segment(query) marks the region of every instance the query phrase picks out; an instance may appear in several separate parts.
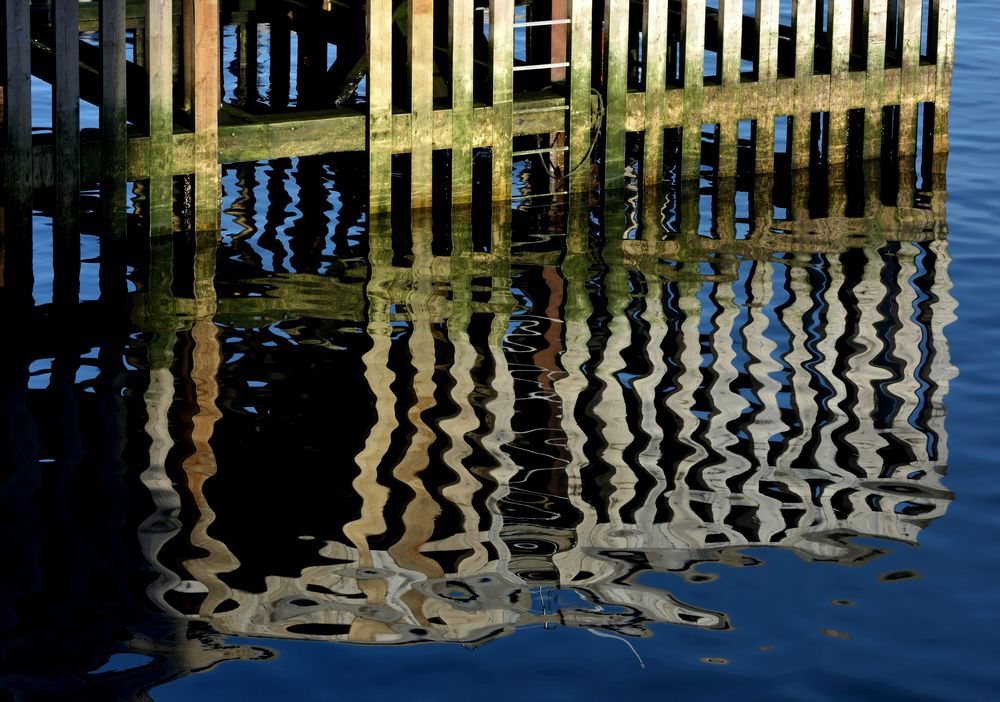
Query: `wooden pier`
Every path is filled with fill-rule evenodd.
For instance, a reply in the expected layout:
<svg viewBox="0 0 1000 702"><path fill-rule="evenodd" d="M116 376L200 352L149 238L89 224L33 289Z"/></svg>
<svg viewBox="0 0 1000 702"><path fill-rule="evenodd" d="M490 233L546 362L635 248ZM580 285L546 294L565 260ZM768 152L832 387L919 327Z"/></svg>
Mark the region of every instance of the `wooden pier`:
<svg viewBox="0 0 1000 702"><path fill-rule="evenodd" d="M81 190L99 184L107 231L122 236L129 186L141 192L141 209L151 235L161 235L185 227L214 232L219 227L220 165L349 151L366 152L371 214L390 209L393 187L407 189L413 208L430 207L434 191L444 189L453 204L472 202L476 190L496 202L512 199L513 169L518 158L544 159L552 194L620 190L629 171L648 184L700 176L705 128L717 135L717 175L735 174L741 122L750 123L756 171L770 172L775 160L775 123L787 125L788 153L794 168L806 168L817 152L832 166L845 163L851 140L851 114L859 117L864 158L875 159L887 148L909 156L917 149L919 107L931 110L929 143L936 154L946 154L956 0L521 0L283 0L265 3L252 0L103 0L99 2L4 0L2 18L2 178L7 230L22 230L34 197L51 198L62 241L72 247ZM32 111L32 78L52 84L51 118ZM97 106L99 121L81 129L81 104ZM485 178L477 175L475 161L489 160ZM410 182L392 176L403 168Z"/></svg>

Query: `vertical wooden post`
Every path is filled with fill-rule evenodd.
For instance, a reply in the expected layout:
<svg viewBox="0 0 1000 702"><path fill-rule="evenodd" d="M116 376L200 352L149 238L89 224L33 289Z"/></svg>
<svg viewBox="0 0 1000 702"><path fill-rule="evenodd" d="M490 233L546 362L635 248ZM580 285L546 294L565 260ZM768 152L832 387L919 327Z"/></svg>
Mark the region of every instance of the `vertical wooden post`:
<svg viewBox="0 0 1000 702"><path fill-rule="evenodd" d="M772 173L774 169L774 117L769 115L763 115L753 121L753 137L755 156L755 171L759 173Z"/></svg>
<svg viewBox="0 0 1000 702"><path fill-rule="evenodd" d="M117 239L125 234L127 170L126 61L126 0L103 0L100 4L100 41L102 56L102 103L100 112L102 161L101 190L104 221L108 232Z"/></svg>
<svg viewBox="0 0 1000 702"><path fill-rule="evenodd" d="M736 86L740 84L740 78L742 54L743 0L719 0L718 39L717 43L720 81L723 86Z"/></svg>
<svg viewBox="0 0 1000 702"><path fill-rule="evenodd" d="M30 241L30 222L33 185L32 177L31 86L30 0L7 0L4 4L5 62L6 156L4 189L7 194L7 215L12 226L7 229L7 237L10 242L14 230L23 231Z"/></svg>
<svg viewBox="0 0 1000 702"><path fill-rule="evenodd" d="M512 156L513 84L513 46L514 0L489 0L489 35L492 59L492 104L493 126L492 161L492 192L494 201L510 201L512 188Z"/></svg>
<svg viewBox="0 0 1000 702"><path fill-rule="evenodd" d="M146 53L149 88L150 138L147 159L149 175L149 187L147 192L149 228L152 237L172 234L173 218L173 68L172 45L172 0L146 0Z"/></svg>
<svg viewBox="0 0 1000 702"><path fill-rule="evenodd" d="M180 49L179 63L181 76L183 103L182 107L186 111L193 113L194 107L195 81L195 4L196 0L181 0Z"/></svg>
<svg viewBox="0 0 1000 702"><path fill-rule="evenodd" d="M934 166L935 173L943 173L946 167L949 144L949 128L950 90L953 71L956 13L956 0L932 0L931 15L935 20L928 23L928 50L930 54L932 32L934 37L934 58L936 66L936 81L934 109L934 136L933 140Z"/></svg>
<svg viewBox="0 0 1000 702"><path fill-rule="evenodd" d="M706 6L705 0L681 0L681 27L683 50L684 117L682 139L681 176L682 180L693 180L699 177L701 158L701 134L704 81L704 49Z"/></svg>
<svg viewBox="0 0 1000 702"><path fill-rule="evenodd" d="M433 0L408 0L408 58L411 88L411 208L430 208L432 196L433 120L433 57L434 53L433 30L434 21Z"/></svg>
<svg viewBox="0 0 1000 702"><path fill-rule="evenodd" d="M452 201L456 204L471 203L472 193L473 103L473 53L474 5L466 0L449 0L450 23L449 28L449 45L452 63L451 99L452 109Z"/></svg>
<svg viewBox="0 0 1000 702"><path fill-rule="evenodd" d="M605 80L605 137L603 161L604 169L604 191L621 189L624 185L626 134L625 128L627 107L629 4L629 0L605 0L605 9L603 39L606 65ZM573 164L579 159L574 156Z"/></svg>
<svg viewBox="0 0 1000 702"><path fill-rule="evenodd" d="M389 210L391 202L392 144L392 0L368 0L367 32L369 67L367 83L369 112L368 123L368 147L370 176L370 215Z"/></svg>
<svg viewBox="0 0 1000 702"><path fill-rule="evenodd" d="M864 147L865 160L877 159L881 153L883 124L882 106L885 99L885 64L887 13L887 0L866 0L867 10L867 34L866 117Z"/></svg>
<svg viewBox="0 0 1000 702"><path fill-rule="evenodd" d="M792 22L795 34L795 65L794 70L796 81L800 84L808 84L813 75L814 65L817 0L794 0L792 12Z"/></svg>
<svg viewBox="0 0 1000 702"><path fill-rule="evenodd" d="M779 22L779 0L756 0L756 10L755 19L758 38L757 80L763 82L775 81L777 77Z"/></svg>
<svg viewBox="0 0 1000 702"><path fill-rule="evenodd" d="M645 0L643 34L645 43L644 50L645 102L644 146L642 172L644 185L660 183L663 175L664 128L663 110L666 88L668 29L669 5L668 0Z"/></svg>
<svg viewBox="0 0 1000 702"><path fill-rule="evenodd" d="M592 142L591 98L593 10L591 0L571 0L570 7L571 30L569 57L570 63L568 157L569 168L573 170L569 177L568 190L573 193L581 193L590 190L590 165L587 158Z"/></svg>
<svg viewBox="0 0 1000 702"><path fill-rule="evenodd" d="M852 0L828 0L828 34L830 41L831 74L835 76L847 72L849 69L851 48Z"/></svg>
<svg viewBox="0 0 1000 702"><path fill-rule="evenodd" d="M735 176L737 172L738 140L738 120L733 116L717 125L716 133L719 158L718 157L717 175L721 178L727 179Z"/></svg>
<svg viewBox="0 0 1000 702"><path fill-rule="evenodd" d="M922 8L923 0L901 0L902 25L901 34L901 70L902 78L899 139L900 169L912 170L914 166L912 159L904 158L915 155L917 139L917 105L915 97L920 78L919 68L920 56Z"/></svg>
<svg viewBox="0 0 1000 702"><path fill-rule="evenodd" d="M77 259L78 255L79 233L76 229L79 211L80 169L80 104L79 63L79 3L75 0L55 0L54 8L55 30L55 79L53 97L54 154L57 161L54 165L57 239L67 234L77 242Z"/></svg>
<svg viewBox="0 0 1000 702"><path fill-rule="evenodd" d="M194 152L195 160L195 213L194 222L196 232L216 232L219 226L220 174L218 150L219 139L218 128L218 112L220 100L220 25L218 0L194 0L194 26L193 57L188 57L194 68L194 90L193 101L195 136Z"/></svg>

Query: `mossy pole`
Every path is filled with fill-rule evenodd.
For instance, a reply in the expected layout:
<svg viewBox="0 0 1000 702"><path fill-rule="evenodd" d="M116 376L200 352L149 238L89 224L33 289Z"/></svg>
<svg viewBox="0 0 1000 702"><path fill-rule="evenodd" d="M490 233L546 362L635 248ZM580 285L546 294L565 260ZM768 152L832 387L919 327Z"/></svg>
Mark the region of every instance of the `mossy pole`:
<svg viewBox="0 0 1000 702"><path fill-rule="evenodd" d="M6 0L3 7L3 23L5 54L4 61L5 139L4 174L3 189L6 195L4 211L4 284L9 296L12 292L20 299L29 302L32 288L32 239L31 222L33 189L32 174L33 170L31 116L31 54L29 0Z"/></svg>
<svg viewBox="0 0 1000 702"><path fill-rule="evenodd" d="M606 66L604 91L606 108L604 122L605 131L603 160L604 170L604 181L603 186L605 191L622 189L624 183L628 74L628 60L629 0L604 0L604 28L603 37ZM574 156L573 163L579 158Z"/></svg>
<svg viewBox="0 0 1000 702"><path fill-rule="evenodd" d="M411 105L411 181L410 188L411 206L418 209L430 207L432 198L433 120L434 116L433 73L434 39L433 35L434 17L433 0L408 0L408 61L410 73Z"/></svg>
<svg viewBox="0 0 1000 702"><path fill-rule="evenodd" d="M196 232L218 232L219 226L220 176L218 114L220 99L220 25L218 0L194 0L194 31L193 54L189 59L194 68L194 92L192 104L194 113L195 205L194 222Z"/></svg>
<svg viewBox="0 0 1000 702"><path fill-rule="evenodd" d="M127 91L126 72L126 0L103 0L100 4L100 29L102 97L100 116L102 160L101 181L101 192L104 222L107 232L114 238L124 238L126 222L127 157L128 144L126 106Z"/></svg>
<svg viewBox="0 0 1000 702"><path fill-rule="evenodd" d="M449 47L452 61L451 74L452 140L451 184L453 204L470 204L472 197L472 157L474 124L473 119L473 51L474 7L468 0L448 0L450 17L449 30Z"/></svg>
<svg viewBox="0 0 1000 702"><path fill-rule="evenodd" d="M703 118L702 113L704 90L704 59L706 7L705 0L681 0L681 13L683 98L682 150L680 170L682 180L695 180L699 177L701 162L701 129Z"/></svg>
<svg viewBox="0 0 1000 702"><path fill-rule="evenodd" d="M644 184L648 185L661 183L663 176L664 142L664 123L663 114L666 88L669 9L668 0L645 0L643 23L643 29L645 41L645 65L644 138L642 171Z"/></svg>
<svg viewBox="0 0 1000 702"><path fill-rule="evenodd" d="M370 186L370 214L389 211L391 201L392 149L392 27L393 21L392 0L368 0L367 35L369 64L368 79L368 116L367 147L369 158Z"/></svg>
<svg viewBox="0 0 1000 702"><path fill-rule="evenodd" d="M147 155L147 163L149 175L148 206L149 231L152 237L170 235L173 230L173 54L172 37L173 31L172 0L146 0L146 60L149 85L149 145Z"/></svg>
<svg viewBox="0 0 1000 702"><path fill-rule="evenodd" d="M569 103L568 166L571 171L567 189L572 193L587 192L590 187L589 153L592 141L591 96L592 66L592 43L593 21L592 0L570 0L570 17L571 21L569 59Z"/></svg>
<svg viewBox="0 0 1000 702"><path fill-rule="evenodd" d="M80 153L79 8L78 0L55 0L54 7L55 43L55 79L52 104L53 118L55 209L53 228L53 294L55 302L73 305L79 300L80 270L79 198L81 168Z"/></svg>
<svg viewBox="0 0 1000 702"><path fill-rule="evenodd" d="M881 155L883 124L882 104L885 99L885 67L887 12L887 0L866 0L867 10L867 54L865 127L864 154L866 160L876 159Z"/></svg>
<svg viewBox="0 0 1000 702"><path fill-rule="evenodd" d="M506 202L510 200L512 191L513 109L513 78L514 0L489 0L489 39L492 61L492 103L493 125L492 152L492 194L494 202Z"/></svg>

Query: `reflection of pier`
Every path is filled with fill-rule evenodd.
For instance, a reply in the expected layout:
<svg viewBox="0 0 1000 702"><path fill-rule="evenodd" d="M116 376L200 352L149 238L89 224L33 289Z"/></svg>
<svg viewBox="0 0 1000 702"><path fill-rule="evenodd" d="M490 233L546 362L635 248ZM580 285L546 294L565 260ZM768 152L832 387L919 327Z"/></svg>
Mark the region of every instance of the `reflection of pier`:
<svg viewBox="0 0 1000 702"><path fill-rule="evenodd" d="M753 129L758 171L770 171L782 138L774 123L787 124L788 155L796 168L808 167L815 142L830 163L842 163L859 133L864 159L876 159L886 148L910 156L919 150L920 105L933 105L934 119L924 121L937 154L945 154L956 0L792 0L786 17L778 0L758 0L748 16L739 0L437 0L372 0L366 4L313 0L232 3L215 0L152 0L142 3L8 0L5 5L0 99L3 105L3 187L17 224L29 215L34 188L50 188L62 238L73 236L81 186L100 182L110 231L122 233L127 181L142 181L140 210L154 235L178 228L217 229L219 165L344 152L366 152L372 211L389 208L393 169L402 168L411 175L405 187L414 205L429 207L437 183L459 204L471 201L477 187L494 200L509 200L520 160L546 160L550 172L546 192L587 192L596 177L610 192L621 188L630 165L627 143L639 138L637 174L646 184L660 183L669 171L684 179L697 179L705 124L717 132L718 171L735 173L741 121ZM31 94L31 75L53 84L52 128L34 134ZM80 99L100 107L99 130L81 130ZM475 176L475 159L489 160L486 177Z"/></svg>
<svg viewBox="0 0 1000 702"><path fill-rule="evenodd" d="M570 209L561 250L508 252L507 225L494 221L492 253L435 254L430 219L414 213L404 255L381 219L371 223L368 272L339 280L292 273L249 280L239 296L215 301L135 295L137 320L156 329L156 319L179 320L191 349L182 380L194 404L180 491L155 500L169 514L187 493L195 506L194 521L173 531L200 554L161 572L156 598L177 613L205 618L225 633L383 643L434 641L481 642L523 626L564 624L642 636L654 622L725 628L727 619L635 581L645 569L696 577L697 563L753 564L748 547L785 547L808 559L856 564L882 553L855 536L916 544L921 528L944 514L951 495L940 481L948 462L943 403L953 371L943 330L953 317L942 191L928 189L926 206L909 207L916 194L912 179L887 194L871 172L857 189L830 182L826 218L787 208L788 219L774 220L769 178L746 196L760 205L743 238L734 235L736 216L717 199L742 185L720 181L713 190L715 216L706 224L688 207L679 232L633 239L589 239L581 209ZM324 360L362 369L365 381L356 388L334 370L340 399L356 409L356 422L310 450L277 458L297 471L291 486L274 484L268 450L252 437L259 418L288 412L280 397L299 392L291 376L257 392L218 390L281 366L280 356L228 354L219 336L245 336L276 322L331 319L324 347L295 346L298 360L321 368ZM459 211L452 222L454 241L478 240ZM691 202L693 193L683 186L664 201ZM231 243L252 257L253 233ZM295 410L303 422L323 408L311 405ZM866 217L844 216L860 203ZM142 478L157 495L154 473ZM645 209L625 220L643 224ZM788 201L802 200L793 185Z"/></svg>

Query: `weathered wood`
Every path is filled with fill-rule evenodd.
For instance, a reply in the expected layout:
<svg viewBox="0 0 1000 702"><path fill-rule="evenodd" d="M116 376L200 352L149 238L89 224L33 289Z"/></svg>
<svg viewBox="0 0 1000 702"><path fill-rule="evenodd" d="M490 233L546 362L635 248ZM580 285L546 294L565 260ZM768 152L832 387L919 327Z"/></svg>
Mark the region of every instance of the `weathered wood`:
<svg viewBox="0 0 1000 702"><path fill-rule="evenodd" d="M730 120L717 125L716 138L718 150L718 158L717 173L720 178L730 178L736 175L737 171L738 137L738 121Z"/></svg>
<svg viewBox="0 0 1000 702"><path fill-rule="evenodd" d="M721 84L725 86L736 85L740 83L742 52L743 10L743 0L719 0L719 19L717 24L718 30L717 34L718 72Z"/></svg>
<svg viewBox="0 0 1000 702"><path fill-rule="evenodd" d="M604 30L603 35L606 65L605 76L605 114L604 125L605 133L603 158L604 170L604 181L603 186L605 190L622 189L624 182L627 102L629 5L629 0L605 0Z"/></svg>
<svg viewBox="0 0 1000 702"><path fill-rule="evenodd" d="M815 56L815 40L817 11L817 0L794 0L792 11L792 22L795 44L795 59L794 70L796 80L803 84L809 83L813 75Z"/></svg>
<svg viewBox="0 0 1000 702"><path fill-rule="evenodd" d="M14 232L24 229L22 225L30 219L32 194L31 74L31 61L29 0L8 0L4 3L5 73L4 79L6 119L4 124L6 141L4 189L6 193L7 217L12 220L7 232L8 241ZM22 236L30 237L30 226Z"/></svg>
<svg viewBox="0 0 1000 702"><path fill-rule="evenodd" d="M644 55L645 98L643 108L646 116L641 127L644 133L643 163L642 167L643 181L646 185L661 182L663 172L664 127L663 112L666 92L669 7L668 0L644 0L643 35L645 39Z"/></svg>
<svg viewBox="0 0 1000 702"><path fill-rule="evenodd" d="M57 241L63 240L68 247L76 246L78 259L79 251L79 235L77 224L79 213L80 171L80 110L78 4L77 0L55 0L54 13L56 76L53 93L53 135L56 152L59 156L59 167L55 170L56 237Z"/></svg>
<svg viewBox="0 0 1000 702"><path fill-rule="evenodd" d="M146 0L147 21L146 26L146 60L149 79L149 187L147 193L147 206L149 227L151 236L169 235L173 229L173 91L172 0Z"/></svg>
<svg viewBox="0 0 1000 702"><path fill-rule="evenodd" d="M408 61L410 73L410 102L412 146L411 151L411 206L416 209L430 207L432 198L433 118L434 105L433 98L433 56L434 50L433 35L434 15L432 0L408 0Z"/></svg>
<svg viewBox="0 0 1000 702"><path fill-rule="evenodd" d="M849 71L852 34L852 0L828 0L828 29L831 70L832 76Z"/></svg>
<svg viewBox="0 0 1000 702"><path fill-rule="evenodd" d="M472 155L474 126L473 121L473 53L474 5L466 0L448 0L450 17L449 34L449 47L452 59L451 91L452 167L451 187L453 203L460 204L470 203L472 198Z"/></svg>
<svg viewBox="0 0 1000 702"><path fill-rule="evenodd" d="M591 0L571 0L569 9L572 22L570 33L569 64L569 84L568 162L570 171L567 190L572 193L587 192L590 187L589 155L592 147L592 115L591 104L593 12Z"/></svg>
<svg viewBox="0 0 1000 702"><path fill-rule="evenodd" d="M758 51L756 66L757 81L774 81L777 77L779 29L779 0L756 0L756 7L755 20L757 32Z"/></svg>
<svg viewBox="0 0 1000 702"><path fill-rule="evenodd" d="M492 96L493 118L492 168L492 196L494 201L509 201L512 192L513 108L514 0L489 0L489 36L492 64Z"/></svg>
<svg viewBox="0 0 1000 702"><path fill-rule="evenodd" d="M866 111L865 141L865 159L878 159L882 149L882 107L885 97L885 70L887 11L887 0L866 0L867 36L867 64L866 87L868 107Z"/></svg>
<svg viewBox="0 0 1000 702"><path fill-rule="evenodd" d="M392 43L384 39L392 36L392 0L369 0L368 6L367 27L369 65L368 80L368 131L367 148L369 153L370 191L370 210L372 214L389 210L391 201L392 149Z"/></svg>
<svg viewBox="0 0 1000 702"><path fill-rule="evenodd" d="M937 17L933 25L935 39L934 44L935 52L936 80L934 106L935 110L933 151L938 156L935 160L935 172L944 173L946 167L949 148L949 127L950 89L954 64L956 7L957 0L932 0L931 14ZM928 37L930 37L932 25L929 24ZM927 45L929 54L931 45L930 38Z"/></svg>
<svg viewBox="0 0 1000 702"><path fill-rule="evenodd" d="M704 89L704 70L705 0L681 0L681 24L683 67L683 116L682 149L680 172L682 180L694 180L699 177L701 161L701 125L705 122L702 112Z"/></svg>
<svg viewBox="0 0 1000 702"><path fill-rule="evenodd" d="M102 160L101 188L104 222L109 233L116 238L124 236L125 230L128 138L127 129L126 32L126 0L103 0L100 4L100 28L102 95L100 119Z"/></svg>
<svg viewBox="0 0 1000 702"><path fill-rule="evenodd" d="M193 56L188 57L194 68L194 93L192 106L194 114L195 203L194 224L196 232L216 232L219 226L220 180L218 110L220 99L220 41L219 0L194 0L194 35Z"/></svg>

